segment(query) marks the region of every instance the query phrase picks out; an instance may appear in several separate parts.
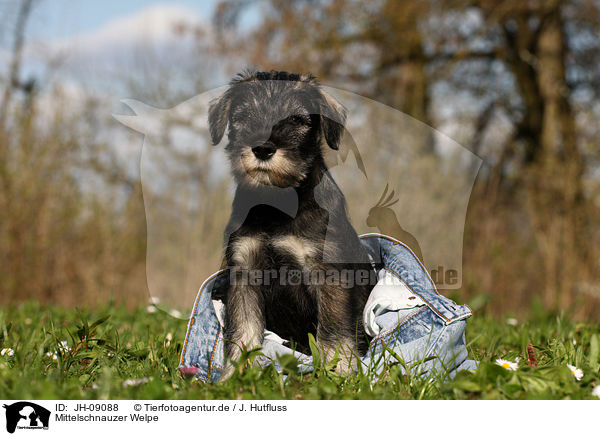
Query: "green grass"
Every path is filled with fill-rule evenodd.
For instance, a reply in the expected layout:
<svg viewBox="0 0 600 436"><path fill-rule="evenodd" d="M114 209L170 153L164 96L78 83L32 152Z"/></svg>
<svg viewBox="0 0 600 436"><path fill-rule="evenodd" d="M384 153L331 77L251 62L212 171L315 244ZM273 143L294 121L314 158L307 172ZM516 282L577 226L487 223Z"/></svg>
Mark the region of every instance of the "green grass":
<svg viewBox="0 0 600 436"><path fill-rule="evenodd" d="M47 307L32 303L0 309L0 348L14 349L14 356L0 356L0 398L9 399L293 399L527 399L550 398L591 399L594 386L600 382L600 330L597 324L570 322L567 316L550 316L539 312L528 321L514 326L500 320L478 313L468 321L467 334L469 357L482 362L477 372L460 372L453 381L403 376L399 365L391 365L383 378L374 381L365 374L344 378L322 369L313 374L303 375L294 373L291 360L281 362L291 372L286 382L271 368L261 370L251 367L224 383L208 384L193 380L183 380L176 369L187 323L163 312L147 313L145 307L131 312L115 306L87 311L78 311L57 307ZM529 342L535 346L539 367L535 370L527 365L526 347ZM509 371L495 364L496 357L514 361L519 356L520 360L518 371ZM567 363L583 369L584 377L578 382L568 368ZM125 380L142 380L138 385L126 386ZM69 350L60 351L62 341L67 341Z"/></svg>

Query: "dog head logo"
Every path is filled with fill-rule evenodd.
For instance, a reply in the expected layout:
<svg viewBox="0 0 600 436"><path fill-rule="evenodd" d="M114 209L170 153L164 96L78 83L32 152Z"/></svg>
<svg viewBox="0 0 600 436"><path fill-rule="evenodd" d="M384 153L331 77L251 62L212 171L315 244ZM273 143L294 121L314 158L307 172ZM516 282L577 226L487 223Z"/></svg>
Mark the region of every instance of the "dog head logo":
<svg viewBox="0 0 600 436"><path fill-rule="evenodd" d="M11 404L12 405L4 405L6 417L6 428L9 433L14 433L17 428L22 429L48 429L51 412L45 408L34 403L24 401Z"/></svg>

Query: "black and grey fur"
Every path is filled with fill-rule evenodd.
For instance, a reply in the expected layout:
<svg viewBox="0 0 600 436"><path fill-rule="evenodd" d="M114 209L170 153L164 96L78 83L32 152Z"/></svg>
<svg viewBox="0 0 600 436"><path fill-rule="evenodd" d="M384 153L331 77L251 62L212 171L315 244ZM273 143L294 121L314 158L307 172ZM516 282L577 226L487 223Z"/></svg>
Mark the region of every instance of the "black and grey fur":
<svg viewBox="0 0 600 436"><path fill-rule="evenodd" d="M345 288L339 283L300 283L296 285L280 282L286 270L306 271L357 270L372 274L368 257L347 217L344 196L327 171L321 146L338 149L344 131L345 111L336 100L321 90L313 76L271 71L242 73L233 80L225 93L212 102L209 111L210 135L215 146L220 142L229 124L226 150L237 185L231 216L225 235L225 262L232 273L226 297L226 356L229 363L223 378L230 376L233 370L231 362L240 358L242 346L249 349L262 345L264 328L294 342L301 351L308 349L308 333L314 333L326 359L332 359L337 348L342 360L337 368L344 372L356 365L356 357L366 352L367 342L362 325L362 312L372 286L368 283ZM268 283L253 285L242 279L240 270L274 271L281 273Z"/></svg>

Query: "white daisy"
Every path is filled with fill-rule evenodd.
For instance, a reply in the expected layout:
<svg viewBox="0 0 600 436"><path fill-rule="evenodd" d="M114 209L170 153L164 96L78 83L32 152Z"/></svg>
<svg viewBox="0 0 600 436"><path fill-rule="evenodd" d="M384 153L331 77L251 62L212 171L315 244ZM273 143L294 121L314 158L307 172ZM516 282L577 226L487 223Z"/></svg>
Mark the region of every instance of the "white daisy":
<svg viewBox="0 0 600 436"><path fill-rule="evenodd" d="M14 356L14 350L11 348L5 348L1 350L0 353L1 356L5 356L9 357Z"/></svg>
<svg viewBox="0 0 600 436"><path fill-rule="evenodd" d="M153 305L149 305L148 307L147 305L146 311L149 313L154 313L158 311L157 307Z"/></svg>
<svg viewBox="0 0 600 436"><path fill-rule="evenodd" d="M55 361L59 358L58 357L56 353L48 352L46 353L46 357L48 357L53 358L51 359Z"/></svg>
<svg viewBox="0 0 600 436"><path fill-rule="evenodd" d="M596 398L600 398L600 385L596 385L598 386L595 386L591 393L592 395L598 397Z"/></svg>
<svg viewBox="0 0 600 436"><path fill-rule="evenodd" d="M507 324L511 326L517 326L518 324L518 320L515 318L507 318L506 321Z"/></svg>
<svg viewBox="0 0 600 436"><path fill-rule="evenodd" d="M175 309L173 309L169 311L169 315L171 315L173 317L180 318L182 316L181 312Z"/></svg>
<svg viewBox="0 0 600 436"><path fill-rule="evenodd" d="M567 365L567 366L572 373L576 379L578 381L582 379L584 374L582 370L576 367L571 365Z"/></svg>
<svg viewBox="0 0 600 436"><path fill-rule="evenodd" d="M145 378L137 379L129 379L124 381L123 383L123 387L126 388L132 386L137 386L146 383L151 380L149 379L151 378L143 377Z"/></svg>
<svg viewBox="0 0 600 436"><path fill-rule="evenodd" d="M518 357L516 362L512 362L507 360L501 359L496 359L496 364L504 368L509 370L516 371L518 368Z"/></svg>

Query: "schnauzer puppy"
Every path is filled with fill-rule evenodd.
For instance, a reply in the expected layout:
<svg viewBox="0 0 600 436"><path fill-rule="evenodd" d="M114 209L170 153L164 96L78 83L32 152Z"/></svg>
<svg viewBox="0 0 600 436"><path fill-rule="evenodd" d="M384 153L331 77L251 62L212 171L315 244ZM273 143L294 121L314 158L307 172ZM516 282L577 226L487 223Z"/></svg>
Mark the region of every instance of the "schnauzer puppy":
<svg viewBox="0 0 600 436"><path fill-rule="evenodd" d="M373 284L373 271L368 257L347 217L345 198L328 171L321 146L338 149L344 130L345 110L336 100L321 89L313 76L272 71L241 73L231 82L226 92L211 102L209 110L209 125L212 143L219 144L229 124L226 150L237 186L232 207L232 214L225 233L225 261L230 273L226 296L225 349L228 363L222 379L228 378L233 372L232 361L238 360L244 348L248 350L261 345L265 328L293 342L299 351L309 349L308 333L314 334L324 360L331 360L338 350L338 372L345 372L355 367L358 357L366 352L367 340L362 325L362 313Z"/></svg>

